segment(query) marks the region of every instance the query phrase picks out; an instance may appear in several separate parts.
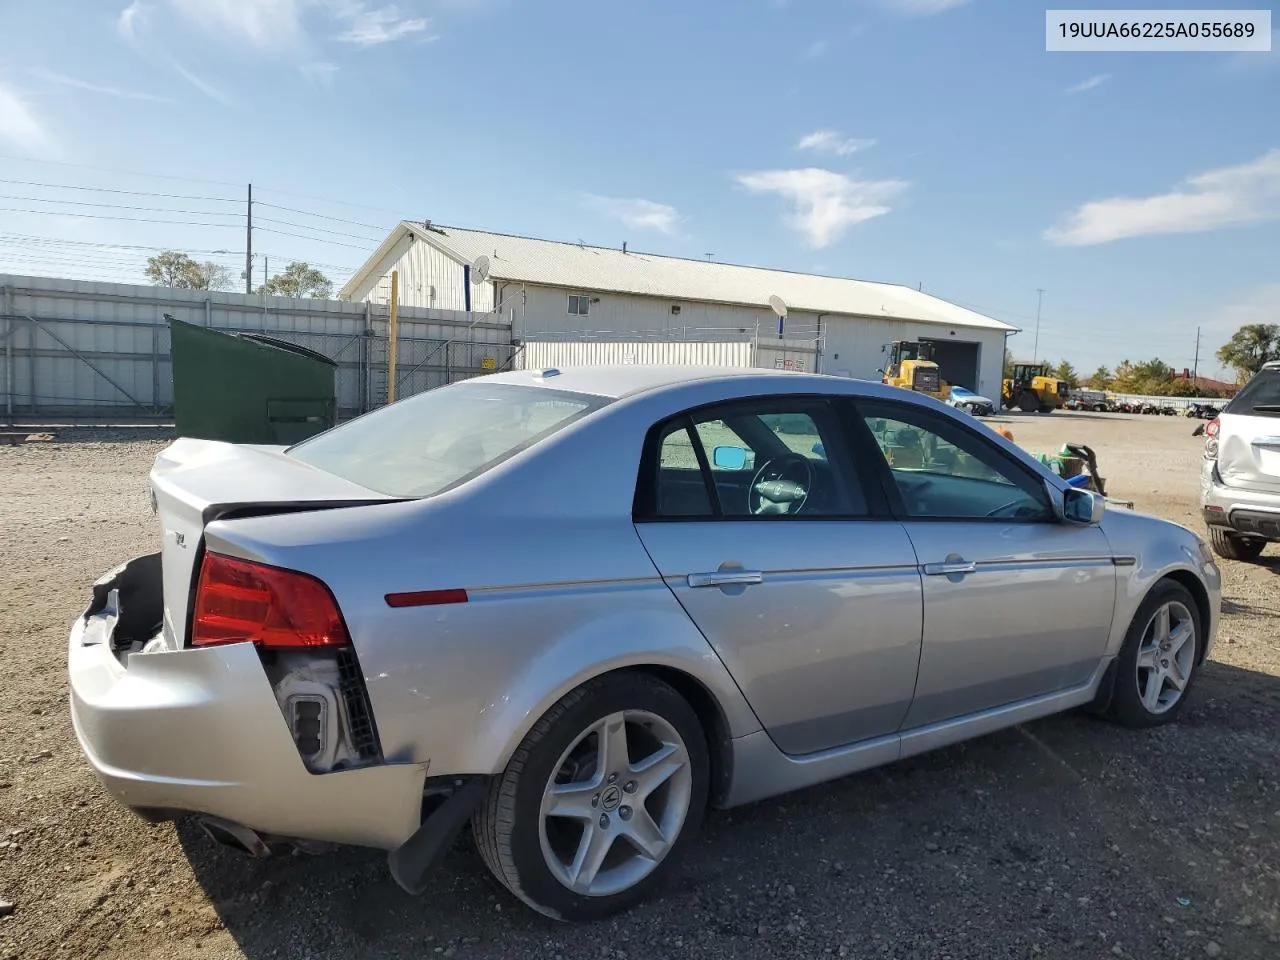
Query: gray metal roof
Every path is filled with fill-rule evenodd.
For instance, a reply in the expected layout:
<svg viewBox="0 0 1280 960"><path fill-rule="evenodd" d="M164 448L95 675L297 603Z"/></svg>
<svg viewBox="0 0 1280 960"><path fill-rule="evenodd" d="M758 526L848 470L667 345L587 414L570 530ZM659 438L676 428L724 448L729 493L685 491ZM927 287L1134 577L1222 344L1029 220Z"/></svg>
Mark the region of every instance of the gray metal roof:
<svg viewBox="0 0 1280 960"><path fill-rule="evenodd" d="M883 318L1012 332L1016 327L906 286L674 257L433 225L429 230L420 223L404 221L344 286L339 297L349 294L407 231L464 263L473 263L482 255L490 259L490 277L495 280L521 282L593 292L621 293L665 298L676 301L699 301L767 307L771 296L780 296L791 311Z"/></svg>

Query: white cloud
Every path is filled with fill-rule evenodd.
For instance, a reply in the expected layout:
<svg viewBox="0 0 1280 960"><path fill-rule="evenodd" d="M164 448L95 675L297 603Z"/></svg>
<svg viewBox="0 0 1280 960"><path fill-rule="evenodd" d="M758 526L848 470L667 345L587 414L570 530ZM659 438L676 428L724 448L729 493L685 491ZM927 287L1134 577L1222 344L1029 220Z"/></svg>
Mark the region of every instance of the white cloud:
<svg viewBox="0 0 1280 960"><path fill-rule="evenodd" d="M822 248L837 240L853 225L890 212L888 202L906 189L908 184L900 180L859 181L839 173L819 168L761 171L742 174L736 178L739 184L754 193L775 193L791 201L793 209L787 218L789 225L804 234L813 247Z"/></svg>
<svg viewBox="0 0 1280 960"><path fill-rule="evenodd" d="M142 0L133 0L128 7L122 10L117 20L117 30L126 40L136 40L139 27L145 18L147 9Z"/></svg>
<svg viewBox="0 0 1280 960"><path fill-rule="evenodd" d="M289 47L299 45L305 34L301 21L303 0L169 0L172 4L190 19L205 28L220 31L245 40L261 48Z"/></svg>
<svg viewBox="0 0 1280 960"><path fill-rule="evenodd" d="M394 4L371 10L362 0L338 0L330 4L335 17L346 24L346 28L335 39L362 47L375 46L425 32L431 24L427 18L402 16L398 7ZM433 35L421 38L429 41L435 39Z"/></svg>
<svg viewBox="0 0 1280 960"><path fill-rule="evenodd" d="M1116 197L1085 203L1043 234L1045 239L1059 246L1079 246L1100 244L1126 238L1150 235L1200 232L1235 224L1280 218L1280 149L1272 149L1257 160L1244 164L1207 171L1190 177L1180 186L1166 193L1145 197Z"/></svg>
<svg viewBox="0 0 1280 960"><path fill-rule="evenodd" d="M1221 331L1224 340L1242 326L1250 324L1269 323L1277 323L1277 305L1280 305L1280 282L1272 282L1256 288L1237 299L1227 303L1215 310L1206 326L1208 329Z"/></svg>
<svg viewBox="0 0 1280 960"><path fill-rule="evenodd" d="M826 40L816 40L803 50L802 55L803 59L816 59L822 56L828 52L830 48L830 42Z"/></svg>
<svg viewBox="0 0 1280 960"><path fill-rule="evenodd" d="M590 207L634 229L652 229L667 235L674 235L683 218L673 206L639 198L630 199L614 198L588 194L584 198L584 202Z"/></svg>
<svg viewBox="0 0 1280 960"><path fill-rule="evenodd" d="M211 99L224 106L235 109L239 106L233 99L217 87L192 72L167 52L161 51L160 56L168 65L193 87Z"/></svg>
<svg viewBox="0 0 1280 960"><path fill-rule="evenodd" d="M1110 74L1097 74L1067 88L1064 92L1069 95L1085 92L1097 88L1110 80Z"/></svg>
<svg viewBox="0 0 1280 960"><path fill-rule="evenodd" d="M821 130L803 136L796 145L797 150L809 150L821 154L837 156L846 156L875 145L877 141L873 139L862 139L844 138L838 132L831 130Z"/></svg>
<svg viewBox="0 0 1280 960"><path fill-rule="evenodd" d="M883 4L895 13L912 16L926 16L936 14L951 8L966 4L970 0L882 0Z"/></svg>
<svg viewBox="0 0 1280 960"><path fill-rule="evenodd" d="M48 82L101 94L121 99L173 104L174 100L170 98L146 93L124 90L114 87L95 84L45 69L35 71L36 76Z"/></svg>
<svg viewBox="0 0 1280 960"><path fill-rule="evenodd" d="M305 79L315 86L327 89L331 88L336 74L339 68L337 64L325 61L313 61L301 65L299 69Z"/></svg>
<svg viewBox="0 0 1280 960"><path fill-rule="evenodd" d="M56 151L54 139L40 119L34 114L25 99L14 89L0 83L0 139L30 154L48 154Z"/></svg>

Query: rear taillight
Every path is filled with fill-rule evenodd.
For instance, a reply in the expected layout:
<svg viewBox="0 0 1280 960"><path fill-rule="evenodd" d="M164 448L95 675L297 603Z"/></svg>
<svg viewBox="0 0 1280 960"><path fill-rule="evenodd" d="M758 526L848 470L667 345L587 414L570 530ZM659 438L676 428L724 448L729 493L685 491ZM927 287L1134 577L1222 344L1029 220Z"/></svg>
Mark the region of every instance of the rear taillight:
<svg viewBox="0 0 1280 960"><path fill-rule="evenodd" d="M1218 454L1219 445L1220 421L1217 417L1208 422L1204 432L1206 437L1204 451L1204 455L1205 459L1216 459Z"/></svg>
<svg viewBox="0 0 1280 960"><path fill-rule="evenodd" d="M193 646L205 646L251 641L265 647L283 648L336 647L349 645L350 638L335 600L326 585L317 579L305 574L207 552L204 557L196 590L191 641Z"/></svg>

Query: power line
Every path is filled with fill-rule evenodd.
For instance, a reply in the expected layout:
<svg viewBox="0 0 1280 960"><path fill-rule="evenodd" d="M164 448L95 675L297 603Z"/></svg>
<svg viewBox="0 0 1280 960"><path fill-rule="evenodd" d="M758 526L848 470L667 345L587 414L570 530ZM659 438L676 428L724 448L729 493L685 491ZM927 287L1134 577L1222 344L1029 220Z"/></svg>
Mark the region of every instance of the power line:
<svg viewBox="0 0 1280 960"><path fill-rule="evenodd" d="M49 160L36 160L32 158L0 154L0 159L26 163L50 165L92 170L120 175L172 180L186 182L212 184L239 188L241 184L237 183L207 179L185 177L165 174L147 173L59 161Z"/></svg>
<svg viewBox="0 0 1280 960"><path fill-rule="evenodd" d="M213 227L221 228L234 227L238 228L240 224L230 223L206 223L186 221L159 220L155 219L128 217L70 212L0 207L0 212L14 212L39 215L84 218L142 223L158 223L162 224ZM179 214L184 211L172 211Z"/></svg>
<svg viewBox="0 0 1280 960"><path fill-rule="evenodd" d="M369 250L368 246L360 246L353 244L343 243L339 241L286 232L265 227L259 227L255 229L260 232L273 234L312 241L317 243L338 246L365 251Z"/></svg>
<svg viewBox="0 0 1280 960"><path fill-rule="evenodd" d="M19 240L29 242L117 249L161 251L171 249L166 247L107 243L101 242L81 241L21 234L7 233L0 233L0 240L7 239ZM243 251L218 249L214 250L188 250L187 253L225 254L243 256Z"/></svg>
<svg viewBox="0 0 1280 960"><path fill-rule="evenodd" d="M279 205L259 200L254 202L256 206L268 207L312 217L360 227L381 232L386 228L316 213L296 208Z"/></svg>
<svg viewBox="0 0 1280 960"><path fill-rule="evenodd" d="M110 188L84 186L65 184L57 184L0 178L0 183L44 188L107 193L173 199L239 203L242 202L237 198L213 197L194 195L187 195L167 194L148 191L139 191Z"/></svg>
<svg viewBox="0 0 1280 960"><path fill-rule="evenodd" d="M323 233L350 239L364 240L376 243L381 241L374 240L346 232L304 224L264 217L260 217L257 222L268 223L306 230L316 233Z"/></svg>
<svg viewBox="0 0 1280 960"><path fill-rule="evenodd" d="M23 196L7 194L0 194L0 199L12 200L22 202L35 202L111 209L132 210L144 212L162 212L189 215L216 216L241 216L240 212L230 211L215 211L193 210L98 202L66 200Z"/></svg>

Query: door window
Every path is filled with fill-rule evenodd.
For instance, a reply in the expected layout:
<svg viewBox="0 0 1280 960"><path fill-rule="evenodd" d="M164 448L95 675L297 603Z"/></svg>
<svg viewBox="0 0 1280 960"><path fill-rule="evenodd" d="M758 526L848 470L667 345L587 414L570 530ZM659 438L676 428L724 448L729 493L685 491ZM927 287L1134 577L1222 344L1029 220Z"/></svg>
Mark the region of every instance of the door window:
<svg viewBox="0 0 1280 960"><path fill-rule="evenodd" d="M1042 481L980 436L957 423L922 408L901 404L863 401L857 404L901 500L906 514L912 518L982 520L1051 521L1054 517Z"/></svg>
<svg viewBox="0 0 1280 960"><path fill-rule="evenodd" d="M646 497L642 488L638 503L648 502L647 518L729 517L736 518L783 518L858 517L867 515L867 501L843 450L840 421L826 402L766 398L703 409L670 422L659 431L653 467L641 471L653 483L653 492Z"/></svg>

